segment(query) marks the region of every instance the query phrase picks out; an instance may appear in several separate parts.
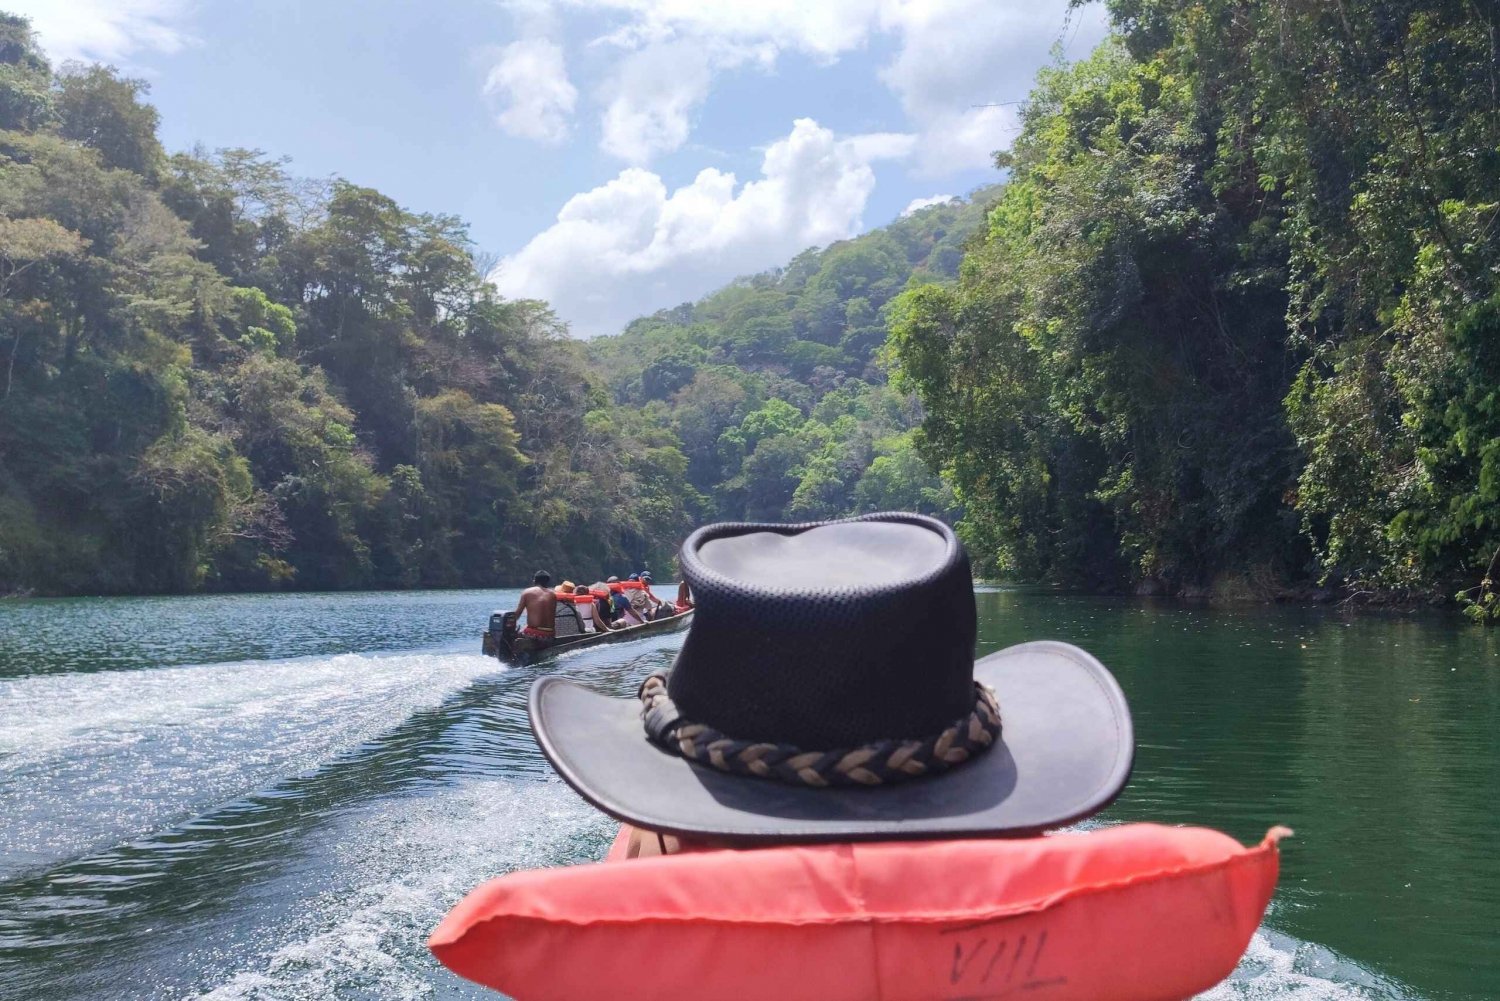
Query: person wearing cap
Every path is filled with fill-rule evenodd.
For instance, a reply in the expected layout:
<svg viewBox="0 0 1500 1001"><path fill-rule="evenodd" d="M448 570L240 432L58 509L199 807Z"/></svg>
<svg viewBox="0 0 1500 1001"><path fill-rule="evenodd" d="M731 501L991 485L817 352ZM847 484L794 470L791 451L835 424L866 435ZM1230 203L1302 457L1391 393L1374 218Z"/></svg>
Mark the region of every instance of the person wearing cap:
<svg viewBox="0 0 1500 1001"><path fill-rule="evenodd" d="M618 577L611 576L608 581L611 585L612 599L621 621L628 626L642 625L646 620L637 612L633 598L639 589L627 589L617 586L621 584ZM631 574L626 580L630 582L639 582L639 574Z"/></svg>
<svg viewBox="0 0 1500 1001"><path fill-rule="evenodd" d="M1135 743L1128 705L1112 674L1087 652L1062 642L1030 642L975 659L976 614L968 556L947 524L916 514L882 514L810 525L712 525L694 532L681 547L682 575L695 600L695 616L671 670L646 676L635 698L616 698L557 677L540 678L530 691L529 714L539 745L556 772L587 801L634 830L631 854L670 854L680 847L1035 835L1092 816L1115 799L1130 776Z"/></svg>
<svg viewBox="0 0 1500 1001"><path fill-rule="evenodd" d="M545 571L539 570L533 576L533 586L522 592L515 613L518 618L523 611L526 616L526 624L520 631L521 635L540 640L553 640L555 631L556 595L549 589L550 575Z"/></svg>
<svg viewBox="0 0 1500 1001"><path fill-rule="evenodd" d="M655 603L650 617L653 621L672 617L679 611L673 603L666 602L655 595L650 589L652 577L649 571L643 571L641 577L646 595Z"/></svg>
<svg viewBox="0 0 1500 1001"><path fill-rule="evenodd" d="M660 603L658 599L651 593L649 585L651 575L647 572L630 574L629 580L638 583L639 587L628 590L627 594L631 607L638 618L643 622L652 620Z"/></svg>

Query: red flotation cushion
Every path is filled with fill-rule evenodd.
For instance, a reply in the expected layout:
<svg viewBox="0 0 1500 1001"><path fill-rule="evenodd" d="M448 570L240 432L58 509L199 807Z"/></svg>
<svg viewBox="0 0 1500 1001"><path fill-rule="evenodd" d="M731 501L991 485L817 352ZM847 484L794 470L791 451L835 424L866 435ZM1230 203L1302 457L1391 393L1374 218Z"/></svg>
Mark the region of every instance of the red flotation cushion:
<svg viewBox="0 0 1500 1001"><path fill-rule="evenodd" d="M512 873L474 889L439 925L428 944L440 961L456 973L524 1001L576 1001L683 998L795 1001L1001 1001L1162 1001L1188 998L1220 981L1234 969L1270 901L1277 877L1279 827L1251 849L1216 831L1138 824L1041 838L821 845L709 851Z"/></svg>

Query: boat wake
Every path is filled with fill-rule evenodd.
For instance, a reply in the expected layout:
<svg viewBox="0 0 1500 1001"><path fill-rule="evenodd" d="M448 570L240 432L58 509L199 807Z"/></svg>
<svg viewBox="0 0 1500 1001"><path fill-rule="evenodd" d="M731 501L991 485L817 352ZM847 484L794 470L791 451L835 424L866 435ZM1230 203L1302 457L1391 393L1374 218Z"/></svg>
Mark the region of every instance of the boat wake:
<svg viewBox="0 0 1500 1001"><path fill-rule="evenodd" d="M426 652L377 655L359 654L124 671L59 674L0 679L0 817L0 880L176 824L227 801L312 769L392 728L415 712L438 703L477 676L499 670L493 660L474 655Z"/></svg>

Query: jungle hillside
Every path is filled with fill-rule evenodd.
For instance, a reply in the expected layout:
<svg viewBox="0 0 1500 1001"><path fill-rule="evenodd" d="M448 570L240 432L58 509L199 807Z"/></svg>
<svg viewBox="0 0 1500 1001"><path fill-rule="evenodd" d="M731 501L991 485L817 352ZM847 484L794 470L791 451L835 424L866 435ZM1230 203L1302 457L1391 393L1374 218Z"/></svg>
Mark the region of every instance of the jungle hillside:
<svg viewBox="0 0 1500 1001"><path fill-rule="evenodd" d="M23 18L0 16L0 593L74 594L514 585L539 566L580 576L669 563L689 528L713 519L810 520L899 507L955 520L982 572L1095 592L1454 603L1483 619L1500 607L1491 581L1500 553L1500 12L1474 0L1268 4L1262 0L1110 0L1114 34L1085 59L1044 69L1021 109L1019 135L996 158L995 185L823 248L592 341L574 340L544 302L500 298L460 218L416 212L342 178L304 179L287 160L255 149L165 151L146 84L104 65L49 65Z"/></svg>

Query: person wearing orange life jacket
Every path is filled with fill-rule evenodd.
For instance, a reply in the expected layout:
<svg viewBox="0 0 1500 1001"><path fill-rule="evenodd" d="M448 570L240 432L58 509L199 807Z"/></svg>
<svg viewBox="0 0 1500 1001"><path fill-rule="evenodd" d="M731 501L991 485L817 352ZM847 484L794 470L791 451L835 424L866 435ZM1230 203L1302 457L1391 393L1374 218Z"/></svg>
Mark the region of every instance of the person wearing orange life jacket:
<svg viewBox="0 0 1500 1001"><path fill-rule="evenodd" d="M559 623L557 635L561 637L593 634L609 628L600 611L589 588L566 581L557 588L556 597L559 604Z"/></svg>
<svg viewBox="0 0 1500 1001"><path fill-rule="evenodd" d="M579 616L585 632L592 634L606 629L596 610L595 599L588 589L580 585L575 588L573 598L575 609Z"/></svg>
<svg viewBox="0 0 1500 1001"><path fill-rule="evenodd" d="M624 623L619 621L614 607L612 595L606 583L601 581L589 586L588 591L594 600L595 616L596 622L601 629L608 630L624 628Z"/></svg>
<svg viewBox="0 0 1500 1001"><path fill-rule="evenodd" d="M576 606L575 599L575 584L570 581L565 581L554 590L556 605L554 628L554 635L558 640L575 638L585 633L584 622Z"/></svg>
<svg viewBox="0 0 1500 1001"><path fill-rule="evenodd" d="M632 599L634 593L640 591L641 587L637 575L632 575L632 579L621 582L617 576L611 576L608 581L616 610L620 618L627 626L641 625L646 621L637 611Z"/></svg>
<svg viewBox="0 0 1500 1001"><path fill-rule="evenodd" d="M646 595L654 604L649 617L652 621L671 617L677 613L675 606L660 599L649 589L653 578L649 571L642 571L640 577L641 582Z"/></svg>
<svg viewBox="0 0 1500 1001"><path fill-rule="evenodd" d="M649 589L650 573L646 571L641 573L633 573L623 584L632 608L637 616L644 622L654 620L661 603Z"/></svg>
<svg viewBox="0 0 1500 1001"><path fill-rule="evenodd" d="M715 525L699 529L682 546L681 566L697 604L692 630L669 671L649 675L634 698L613 698L555 676L536 680L527 711L545 758L584 798L625 824L606 864L512 873L474 890L433 933L428 946L449 969L523 1001L536 998L776 997L783 1000L1029 996L1039 1001L1164 1001L1204 992L1232 971L1258 925L1275 885L1279 828L1252 849L1210 830L1134 824L1040 838L1108 807L1129 780L1135 746L1129 708L1113 675L1087 652L1062 642L1026 642L975 660L976 618L968 557L948 526L917 514L885 514L812 525ZM822 631L840 640L816 645L815 663L806 638ZM639 975L642 949L655 956L648 977Z"/></svg>

